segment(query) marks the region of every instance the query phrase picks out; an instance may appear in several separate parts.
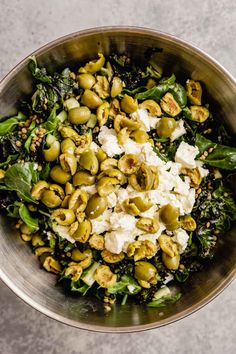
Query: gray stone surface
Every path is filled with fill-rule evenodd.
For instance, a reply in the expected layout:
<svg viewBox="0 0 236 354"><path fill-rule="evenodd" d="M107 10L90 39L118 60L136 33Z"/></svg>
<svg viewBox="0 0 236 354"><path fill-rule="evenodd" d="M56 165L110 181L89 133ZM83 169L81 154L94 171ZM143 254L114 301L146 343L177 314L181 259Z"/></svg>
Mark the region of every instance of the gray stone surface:
<svg viewBox="0 0 236 354"><path fill-rule="evenodd" d="M232 74L236 75L235 59L236 55L235 37L236 31L236 2L231 0L164 0L115 0L42 0L38 1L28 0L0 0L0 79L4 76L12 67L34 50L51 40L74 31L96 26L121 24L145 26L171 33L194 43L221 62ZM236 304L235 296L236 290L236 282L234 282L216 299L202 310L179 322L157 330L137 334L113 335L91 333L74 329L47 318L25 304L1 283L0 288L0 302L1 306L0 327L0 354L55 354L59 353L78 354L86 353L93 354L129 353L202 354L231 354L236 353L236 318L235 314Z"/></svg>

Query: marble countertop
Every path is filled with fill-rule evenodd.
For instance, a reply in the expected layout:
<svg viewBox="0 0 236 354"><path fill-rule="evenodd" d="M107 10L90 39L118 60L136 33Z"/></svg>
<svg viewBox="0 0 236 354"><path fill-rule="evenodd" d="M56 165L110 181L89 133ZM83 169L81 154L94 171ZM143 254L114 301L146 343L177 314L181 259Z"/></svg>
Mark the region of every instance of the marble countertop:
<svg viewBox="0 0 236 354"><path fill-rule="evenodd" d="M42 0L38 1L22 0L0 0L0 79L23 58L42 45L63 35L82 29L104 25L135 25L153 28L174 34L185 40L191 41L216 59L232 74L236 76L236 69L235 65L236 51L235 39L236 31L236 2L229 0L191 0L151 0L140 1L136 0L67 0ZM83 331L68 327L44 316L27 305L13 294L4 284L0 282L0 354L55 354L59 353L78 354L112 354L132 353L141 354L174 354L178 353L185 354L236 354L236 318L235 314L236 304L236 282L233 282L223 293L207 306L189 317L163 328L146 332L134 334L102 334Z"/></svg>

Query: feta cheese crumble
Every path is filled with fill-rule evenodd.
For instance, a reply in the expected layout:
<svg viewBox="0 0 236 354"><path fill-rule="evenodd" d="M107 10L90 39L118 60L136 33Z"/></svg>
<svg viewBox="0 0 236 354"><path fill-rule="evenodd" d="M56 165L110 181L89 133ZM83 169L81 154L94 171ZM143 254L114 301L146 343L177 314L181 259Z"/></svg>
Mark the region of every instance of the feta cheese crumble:
<svg viewBox="0 0 236 354"><path fill-rule="evenodd" d="M113 157L115 155L119 155L123 153L124 151L119 144L118 141L117 135L114 129L110 129L105 126L103 126L100 128L100 132L98 135L98 140L99 142L102 146L101 147L106 153L109 157Z"/></svg>
<svg viewBox="0 0 236 354"><path fill-rule="evenodd" d="M187 143L182 141L179 146L176 152L175 157L175 161L179 163L185 168L189 168L191 169L196 167L196 163L195 159L199 152L199 150L197 147L190 145Z"/></svg>
<svg viewBox="0 0 236 354"><path fill-rule="evenodd" d="M173 231L174 237L173 235L173 239L178 245L180 255L181 254L183 253L187 246L188 242L189 236L187 232L181 228L178 229Z"/></svg>
<svg viewBox="0 0 236 354"><path fill-rule="evenodd" d="M181 118L178 122L177 120L177 125L175 129L172 133L170 137L171 142L172 142L180 137L185 134L186 134L186 129L184 127L184 122Z"/></svg>

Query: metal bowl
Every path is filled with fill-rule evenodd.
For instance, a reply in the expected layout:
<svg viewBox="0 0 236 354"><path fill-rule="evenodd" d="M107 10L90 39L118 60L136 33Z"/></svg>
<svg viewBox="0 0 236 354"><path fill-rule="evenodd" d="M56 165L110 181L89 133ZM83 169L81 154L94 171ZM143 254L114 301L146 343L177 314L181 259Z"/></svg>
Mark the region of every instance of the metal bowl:
<svg viewBox="0 0 236 354"><path fill-rule="evenodd" d="M41 270L35 256L10 227L7 219L1 218L0 227L0 275L4 282L21 298L36 309L49 316L64 323L83 329L108 332L129 332L145 330L162 326L182 318L197 310L206 304L222 291L232 280L236 272L236 227L232 228L219 242L219 248L215 258L209 265L207 271L197 273L192 276L189 282L179 287L183 295L180 301L175 304L163 309L154 309L139 305L115 306L110 312L105 313L101 304L94 299L66 297L60 287L55 286L55 277ZM45 66L50 70L58 70L66 66L78 66L79 62L95 57L98 51L102 51L107 55L112 52L127 53L141 61L145 60L145 54L148 49L156 47L163 48L163 52L159 56L159 63L167 73L174 72L179 79L193 78L201 81L206 85L209 102L217 120L222 118L232 131L236 132L236 107L235 103L236 89L236 84L233 78L217 63L210 57L195 47L170 35L147 29L131 27L104 27L78 32L59 39L43 47L35 52L39 64ZM3 80L0 85L0 101L1 113L0 118L11 115L16 112L18 102L32 93L32 78L27 68L28 61L26 58L10 72Z"/></svg>

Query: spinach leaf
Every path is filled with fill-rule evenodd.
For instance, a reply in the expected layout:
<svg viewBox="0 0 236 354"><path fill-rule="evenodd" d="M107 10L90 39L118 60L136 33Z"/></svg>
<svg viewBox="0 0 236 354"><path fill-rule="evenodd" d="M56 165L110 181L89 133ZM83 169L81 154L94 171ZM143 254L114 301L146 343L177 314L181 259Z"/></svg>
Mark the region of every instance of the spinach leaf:
<svg viewBox="0 0 236 354"><path fill-rule="evenodd" d="M43 126L47 131L54 132L56 131L60 122L57 116L56 112L59 107L59 105L57 104L55 104L47 120L44 124Z"/></svg>
<svg viewBox="0 0 236 354"><path fill-rule="evenodd" d="M113 285L112 287L108 288L108 293L111 294L127 294L132 295L136 294L141 291L141 287L138 284L132 277L127 275L123 275L121 278L121 280Z"/></svg>
<svg viewBox="0 0 236 354"><path fill-rule="evenodd" d="M6 160L6 161L0 163L0 168L7 166L11 161L15 161L18 157L20 155L16 154L12 154L14 155L8 155L7 159Z"/></svg>
<svg viewBox="0 0 236 354"><path fill-rule="evenodd" d="M26 141L25 142L24 146L27 152L30 153L30 147L32 140L32 138L36 136L36 134L35 133L38 128L33 128L30 132L30 133Z"/></svg>
<svg viewBox="0 0 236 354"><path fill-rule="evenodd" d="M168 306L170 304L176 303L181 297L182 296L179 292L177 295L170 296L166 296L162 297L157 300L152 301L147 303L147 305L148 307L161 308Z"/></svg>
<svg viewBox="0 0 236 354"><path fill-rule="evenodd" d="M6 134L11 132L15 129L19 122L18 121L16 118L10 118L0 123L0 136L6 135Z"/></svg>
<svg viewBox="0 0 236 354"><path fill-rule="evenodd" d="M201 154L210 148L213 148L213 151L205 158L204 163L211 166L227 170L232 170L236 169L236 148L218 144L207 139L198 133L196 136L196 141L195 143L199 150Z"/></svg>
<svg viewBox="0 0 236 354"><path fill-rule="evenodd" d="M158 82L161 84L174 84L176 80L176 78L175 74L173 74L169 77L164 77Z"/></svg>
<svg viewBox="0 0 236 354"><path fill-rule="evenodd" d="M38 219L34 218L30 215L30 213L28 209L25 205L24 203L20 203L19 209L19 213L20 217L26 225L30 228L32 232L34 232L38 231L39 227L38 223Z"/></svg>
<svg viewBox="0 0 236 354"><path fill-rule="evenodd" d="M90 288L91 287L86 284L81 285L81 282L77 282L71 281L71 291L78 292L82 294L83 296L87 293Z"/></svg>
<svg viewBox="0 0 236 354"><path fill-rule="evenodd" d="M37 61L35 56L31 56L29 57L30 63L29 61L29 66L28 66L32 74L37 80L42 82L45 83L52 83L52 77L48 75L47 76L47 72L45 68L38 68Z"/></svg>
<svg viewBox="0 0 236 354"><path fill-rule="evenodd" d="M181 107L182 108L186 106L187 102L187 97L186 92L184 88L181 84L177 83L170 84L168 83L162 83L152 88L140 93L136 94L135 98L139 99L140 100L152 99L158 102L159 102L164 94L168 92L172 93L175 99Z"/></svg>
<svg viewBox="0 0 236 354"><path fill-rule="evenodd" d="M20 199L21 199L28 202L38 203L31 197L31 189L33 184L37 182L38 177L37 173L34 169L35 164L30 162L28 162L24 164L15 164L8 168L8 169L5 174L4 181L4 182L6 186L9 190L16 191Z"/></svg>

